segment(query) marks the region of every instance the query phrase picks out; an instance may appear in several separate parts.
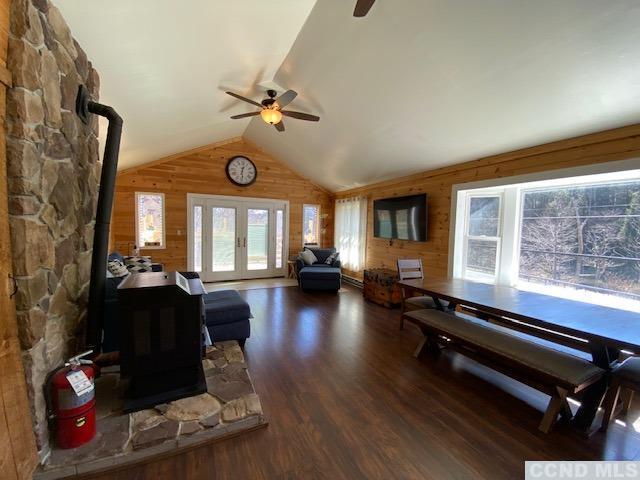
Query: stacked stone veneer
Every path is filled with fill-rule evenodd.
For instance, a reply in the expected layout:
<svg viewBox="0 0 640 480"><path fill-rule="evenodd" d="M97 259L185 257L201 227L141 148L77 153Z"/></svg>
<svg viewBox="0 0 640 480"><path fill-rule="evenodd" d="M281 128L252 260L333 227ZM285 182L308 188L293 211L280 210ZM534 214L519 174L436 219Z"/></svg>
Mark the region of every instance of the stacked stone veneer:
<svg viewBox="0 0 640 480"><path fill-rule="evenodd" d="M12 0L8 64L13 77L13 86L7 93L7 146L9 205L14 274L17 278L18 292L16 299L19 332L37 442L41 454L48 452L48 437L43 386L46 374L59 365L81 345L82 324L87 302L94 220L100 170L96 119L89 125L84 125L74 112L78 86L85 83L95 100L98 96L99 77L67 26L58 9L46 0Z"/></svg>

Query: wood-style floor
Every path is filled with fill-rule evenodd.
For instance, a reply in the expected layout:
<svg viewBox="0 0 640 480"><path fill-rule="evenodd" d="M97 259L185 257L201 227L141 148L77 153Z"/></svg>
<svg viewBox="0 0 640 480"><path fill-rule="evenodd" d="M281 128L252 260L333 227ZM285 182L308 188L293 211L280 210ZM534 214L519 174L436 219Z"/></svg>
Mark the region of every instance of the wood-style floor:
<svg viewBox="0 0 640 480"><path fill-rule="evenodd" d="M95 478L138 479L423 479L522 478L525 460L549 460L640 459L640 438L631 427L612 426L606 436L599 433L587 440L562 425L547 435L536 430L548 397L453 353L419 360L411 356L420 336L408 326L404 331L397 331L398 313L364 301L358 289L346 286L340 294L304 293L294 287L243 291L255 317L252 323L252 337L247 341L245 354L269 424L267 428L151 463L101 475Z"/></svg>

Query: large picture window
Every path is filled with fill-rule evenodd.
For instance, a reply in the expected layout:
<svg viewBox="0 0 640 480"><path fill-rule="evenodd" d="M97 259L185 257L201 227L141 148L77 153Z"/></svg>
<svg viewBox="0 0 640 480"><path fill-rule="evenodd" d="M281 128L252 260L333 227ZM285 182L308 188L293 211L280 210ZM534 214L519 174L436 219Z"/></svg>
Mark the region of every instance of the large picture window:
<svg viewBox="0 0 640 480"><path fill-rule="evenodd" d="M136 244L139 248L148 249L161 249L165 248L165 237L164 194L160 193L150 193L136 192L135 197L136 221Z"/></svg>
<svg viewBox="0 0 640 480"><path fill-rule="evenodd" d="M459 191L457 212L456 227L454 257L460 256L461 260L454 262L453 276L505 285L595 303L640 311L640 172L632 171L624 173L602 174L564 179L525 183L496 188Z"/></svg>

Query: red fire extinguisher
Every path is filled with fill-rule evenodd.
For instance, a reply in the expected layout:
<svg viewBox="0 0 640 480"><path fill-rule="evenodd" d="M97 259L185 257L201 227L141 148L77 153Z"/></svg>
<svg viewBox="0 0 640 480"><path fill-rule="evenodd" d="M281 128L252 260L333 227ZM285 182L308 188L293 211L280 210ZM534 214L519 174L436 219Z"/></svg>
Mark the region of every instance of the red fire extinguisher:
<svg viewBox="0 0 640 480"><path fill-rule="evenodd" d="M78 447L90 441L96 435L96 413L93 362L81 358L93 352L87 351L70 359L64 366L60 367L49 374L45 390L48 397L49 419L55 422L56 439L59 447L64 449Z"/></svg>

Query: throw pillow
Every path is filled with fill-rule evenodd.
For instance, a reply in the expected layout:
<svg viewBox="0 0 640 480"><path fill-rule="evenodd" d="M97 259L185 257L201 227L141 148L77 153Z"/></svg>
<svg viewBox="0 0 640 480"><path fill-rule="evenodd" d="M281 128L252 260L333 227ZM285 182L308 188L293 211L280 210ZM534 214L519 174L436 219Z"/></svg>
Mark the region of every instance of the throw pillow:
<svg viewBox="0 0 640 480"><path fill-rule="evenodd" d="M124 256L124 262L129 272L136 273L142 273L152 271L152 264L151 257L147 256Z"/></svg>
<svg viewBox="0 0 640 480"><path fill-rule="evenodd" d="M305 250L299 253L299 254L302 259L306 265L313 265L316 261L317 263L317 258L313 252L309 250Z"/></svg>
<svg viewBox="0 0 640 480"><path fill-rule="evenodd" d="M129 274L127 267L119 260L109 260L107 267L108 271L115 277L123 277Z"/></svg>
<svg viewBox="0 0 640 480"><path fill-rule="evenodd" d="M335 253L331 253L327 258L324 263L328 265L332 265L336 260L338 255L338 252L333 252Z"/></svg>

